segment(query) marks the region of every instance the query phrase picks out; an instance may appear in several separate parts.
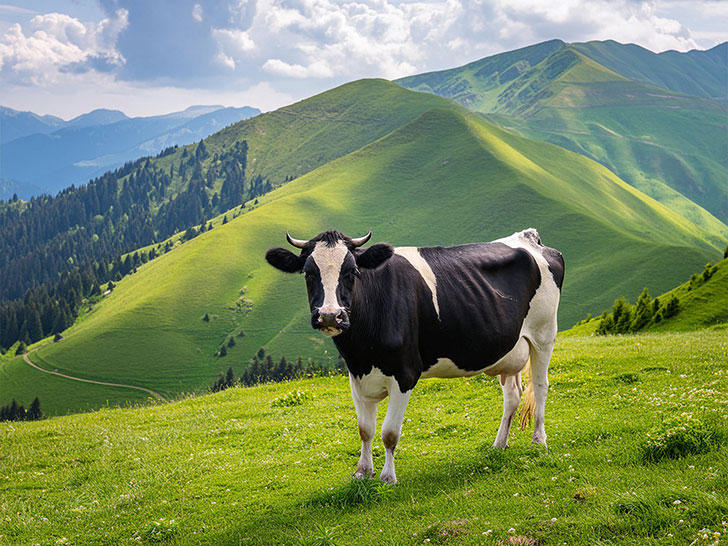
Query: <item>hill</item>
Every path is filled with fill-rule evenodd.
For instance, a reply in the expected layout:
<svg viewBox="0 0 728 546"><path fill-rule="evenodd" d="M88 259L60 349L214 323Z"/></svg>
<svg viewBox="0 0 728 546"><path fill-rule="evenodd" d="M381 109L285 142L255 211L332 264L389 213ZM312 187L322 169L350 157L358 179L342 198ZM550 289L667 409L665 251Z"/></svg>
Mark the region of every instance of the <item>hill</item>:
<svg viewBox="0 0 728 546"><path fill-rule="evenodd" d="M725 369L715 364L725 360L726 340L723 332L706 331L674 334L648 334L634 338L559 337L552 360L546 418L549 451L530 447L530 431L513 430L507 451L489 448L499 424L502 396L496 379L484 377L422 381L416 388L407 410L397 458L398 486L382 488L377 481L351 482L360 444L347 378L335 377L227 390L220 393L152 407L109 410L24 423L0 423L0 505L4 506L0 542L10 545L69 543L79 546L128 543L186 545L293 544L563 544L668 545L720 540L726 531L728 456L726 410ZM672 437L673 454L651 462L643 460L648 438L657 441ZM374 465L380 471L385 454L378 435L374 442ZM684 427L698 441L694 444L679 428Z"/></svg>
<svg viewBox="0 0 728 546"><path fill-rule="evenodd" d="M73 184L80 185L92 178L144 155L155 154L169 146L190 144L204 138L228 125L259 114L260 110L253 108L193 107L185 111L160 116L129 118L119 111L97 110L73 119L50 131L44 130L22 136L4 143L0 152L3 182L0 199L8 199L15 193L26 199L43 192L53 194Z"/></svg>
<svg viewBox="0 0 728 546"><path fill-rule="evenodd" d="M327 164L258 199L259 205L245 210L223 226L217 218L214 228L144 265L65 334L65 341L42 348L30 357L40 365L75 376L135 384L170 394L207 387L220 371L233 364L236 374L261 346L276 358L305 356L320 362L335 362L335 349L309 329L305 291L299 277L282 275L264 263L265 249L284 244L283 233L288 228L296 237L308 237L333 226L353 235L373 227L375 238L399 245L435 245L494 239L531 226L537 226L545 243L560 249L566 257L567 271L560 315L561 324L570 324L590 311L602 310L619 293L638 294L647 278L653 291L663 291L723 250L726 240L705 232L634 189L594 162L557 147L512 135L457 107L430 109L383 138ZM359 82L373 95L384 95L389 106L423 99L428 106L435 100L447 106L452 103L436 97L414 93L382 81ZM58 388L53 378L43 377L33 384L44 401ZM233 335L236 345L222 358L213 355ZM10 388L1 397L8 400L13 396ZM352 87L331 91L334 96ZM58 411L74 409L63 404Z"/></svg>
<svg viewBox="0 0 728 546"><path fill-rule="evenodd" d="M692 274L689 280L655 298L663 308L673 299L677 300L673 311L661 315L659 320L652 319L639 330L648 332L691 331L706 328L727 329L728 325L728 259L724 259L715 265L708 263L701 272ZM590 335L596 333L602 319L598 316L589 320L582 320L565 333L571 335Z"/></svg>
<svg viewBox="0 0 728 546"><path fill-rule="evenodd" d="M711 73L722 46L713 51L658 56L636 46L623 46L614 42L591 42L587 44L568 44L555 40L486 58L458 68L414 76L397 81L405 87L450 98L507 129L529 137L548 141L596 160L626 181L709 231L725 234L728 217L728 191L725 183L727 135L724 129L728 111L725 104L707 98L683 94L690 86L677 83L695 77L698 84L714 90L712 82L728 68ZM655 69L644 73L665 75L634 79L646 63L655 61ZM654 84L674 81L670 91ZM684 69L683 77L673 75Z"/></svg>
<svg viewBox="0 0 728 546"><path fill-rule="evenodd" d="M397 85L363 81L347 85L332 92L241 124L217 138L186 147L169 147L156 156L141 158L80 187L67 188L54 197L44 195L29 201L0 202L0 334L0 347L8 348L21 338L28 345L68 327L77 316L84 298L100 292L97 287L141 265L128 263L130 256L122 256L143 246L142 262L205 229L207 220L239 207L293 178L279 173L306 171L375 139L435 105L458 108L455 104L433 96L423 97L412 94L390 101L393 92L401 94ZM198 109L177 117L195 117L192 124L203 118ZM277 179L265 179L255 171L271 172Z"/></svg>

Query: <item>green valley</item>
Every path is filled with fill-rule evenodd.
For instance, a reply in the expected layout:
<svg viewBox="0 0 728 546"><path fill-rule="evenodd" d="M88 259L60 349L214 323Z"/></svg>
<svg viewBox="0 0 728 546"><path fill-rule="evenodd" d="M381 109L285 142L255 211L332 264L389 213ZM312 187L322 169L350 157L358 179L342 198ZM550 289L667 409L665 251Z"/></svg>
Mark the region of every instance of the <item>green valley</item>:
<svg viewBox="0 0 728 546"><path fill-rule="evenodd" d="M312 99L312 115L340 145L338 159L320 157L326 163L258 199L258 204L236 210L236 217L224 224L216 217L213 228L140 267L64 334L66 340L40 348L29 357L41 367L88 379L134 384L171 396L207 388L220 372L233 365L237 374L261 346L274 357L305 358L334 363L337 357L333 344L310 330L303 279L278 273L262 260L266 248L285 245L285 229L301 239L333 227L355 236L372 227L375 240L385 240L397 245L444 245L498 238L531 226L538 228L544 243L562 250L568 265L559 319L567 327L589 312L598 313L622 293L634 299L646 283L654 293L664 292L722 253L727 241L721 234L705 230L638 191L595 162L559 147L513 135L443 98L412 92L382 80L367 80L338 88ZM73 403L73 393L87 387L29 369L17 358L6 358L0 365L0 405L34 391L51 415L144 398L118 389L116 398L105 387L89 387L85 397ZM296 175L294 167L317 146L325 146L305 131L306 103L296 104L296 115L270 114L271 119L290 119L289 143L274 139L280 153L266 172L261 161L258 173ZM388 108L375 111L393 125L390 112L402 112L398 127L373 141L386 124L373 123L365 146L355 139L345 146L337 135L343 124L323 106L352 111L380 96ZM246 121L204 141L211 157L247 126ZM246 133L251 157L265 158L264 144L257 144L252 130ZM224 358L213 355L232 335L236 342ZM300 156L283 157L282 150L300 150Z"/></svg>

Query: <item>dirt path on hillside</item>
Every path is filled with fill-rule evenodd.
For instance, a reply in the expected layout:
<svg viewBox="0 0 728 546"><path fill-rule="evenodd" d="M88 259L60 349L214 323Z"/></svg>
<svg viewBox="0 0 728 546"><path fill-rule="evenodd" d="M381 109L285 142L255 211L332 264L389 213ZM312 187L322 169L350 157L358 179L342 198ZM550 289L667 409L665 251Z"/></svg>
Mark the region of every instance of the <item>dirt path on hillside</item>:
<svg viewBox="0 0 728 546"><path fill-rule="evenodd" d="M35 369L48 374L54 375L75 381L113 387L126 388L138 390L145 392L153 396L159 400L167 402L170 400L163 395L150 389L133 385L99 381L75 377L55 371L51 371L43 368L37 365L30 360L29 355L47 345L43 345L42 347L38 347L23 355L23 360L30 366Z"/></svg>

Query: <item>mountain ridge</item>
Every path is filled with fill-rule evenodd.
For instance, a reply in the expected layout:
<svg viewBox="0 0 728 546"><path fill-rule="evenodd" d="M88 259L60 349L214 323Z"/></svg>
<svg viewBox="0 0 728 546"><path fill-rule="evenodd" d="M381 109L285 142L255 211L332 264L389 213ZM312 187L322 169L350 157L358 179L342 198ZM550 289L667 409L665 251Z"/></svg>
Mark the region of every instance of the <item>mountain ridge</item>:
<svg viewBox="0 0 728 546"><path fill-rule="evenodd" d="M568 44L555 40L475 61L457 68L407 77L396 81L407 88L432 93L453 99L497 124L521 135L551 142L596 160L634 186L702 225L705 229L725 233L728 219L728 190L724 182L728 163L724 152L728 144L724 120L728 119L728 108L723 103L699 96L687 95L677 83L672 90L655 86L656 78L639 81L629 79L620 73L621 66L615 61L604 67L589 56L600 47L608 52L615 48L621 53L635 51L652 59L657 55L637 47L629 48L616 43ZM694 57L705 60L728 49L728 45L706 53L676 54L681 61ZM675 61L670 61L665 68L675 69ZM722 71L728 75L728 66Z"/></svg>

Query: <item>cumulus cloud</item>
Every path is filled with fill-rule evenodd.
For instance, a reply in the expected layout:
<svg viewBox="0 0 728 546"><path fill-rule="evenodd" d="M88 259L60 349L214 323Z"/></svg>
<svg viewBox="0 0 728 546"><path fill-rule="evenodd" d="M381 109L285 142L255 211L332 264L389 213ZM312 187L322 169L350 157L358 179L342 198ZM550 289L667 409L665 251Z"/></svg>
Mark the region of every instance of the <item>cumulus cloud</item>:
<svg viewBox="0 0 728 546"><path fill-rule="evenodd" d="M97 23L83 23L65 14L53 13L35 16L30 21L30 28L27 34L19 23L12 25L0 41L0 69L5 80L38 85L47 85L56 82L63 72L87 72L97 70L105 71L124 64L124 59L115 46L118 34L127 26L128 11L121 9Z"/></svg>
<svg viewBox="0 0 728 546"><path fill-rule="evenodd" d="M556 38L569 42L612 39L661 51L668 49L684 51L728 38L721 26L694 28L694 12L709 8L714 21L726 4L699 0L443 0L153 0L97 0L106 15L102 21L86 23L64 14L28 15L22 25L0 20L0 28L7 29L0 38L0 85L54 85L92 80L92 76L102 74L119 84L170 89L206 89L220 93L251 88L261 81L279 93L270 96L301 98L353 79L364 77L396 78L416 73L458 66L479 58ZM700 43L707 35L710 43Z"/></svg>

